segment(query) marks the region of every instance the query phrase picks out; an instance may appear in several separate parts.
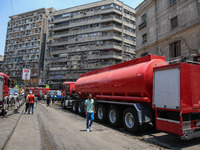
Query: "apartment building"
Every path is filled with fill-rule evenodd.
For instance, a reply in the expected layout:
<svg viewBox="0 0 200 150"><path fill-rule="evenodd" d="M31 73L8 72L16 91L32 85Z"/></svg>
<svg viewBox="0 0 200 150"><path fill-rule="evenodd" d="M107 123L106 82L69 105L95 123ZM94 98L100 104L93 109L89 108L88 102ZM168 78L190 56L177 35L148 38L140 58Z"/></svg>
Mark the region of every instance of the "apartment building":
<svg viewBox="0 0 200 150"><path fill-rule="evenodd" d="M4 56L4 62L3 71L8 74L14 80L15 84L21 85L23 84L22 77L22 72L23 68L27 68L31 70L31 80L26 84L32 85L36 85L40 83L41 77L40 77L43 70L44 62L45 48L48 19L48 15L56 10L53 8L46 9L44 8L39 9L20 14L9 17L10 21L8 22L7 31L6 42Z"/></svg>
<svg viewBox="0 0 200 150"><path fill-rule="evenodd" d="M136 56L139 57L147 54L148 53L164 56L168 59L166 60L176 59L180 57L187 57L187 59L193 59L193 56L200 53L200 4L198 0L144 0L136 9L136 42L137 46L136 51Z"/></svg>
<svg viewBox="0 0 200 150"><path fill-rule="evenodd" d="M2 70L3 66L3 57L5 56L1 55L0 56L0 72L4 71Z"/></svg>
<svg viewBox="0 0 200 150"><path fill-rule="evenodd" d="M45 67L46 72L45 77L47 79L47 83L50 83L56 89L62 82L67 81L76 81L79 77L80 74L112 65L125 61L127 61L134 58L135 56L136 39L135 34L135 10L122 2L117 0L104 0L96 2L79 6L57 11L51 14L49 21L47 49Z"/></svg>

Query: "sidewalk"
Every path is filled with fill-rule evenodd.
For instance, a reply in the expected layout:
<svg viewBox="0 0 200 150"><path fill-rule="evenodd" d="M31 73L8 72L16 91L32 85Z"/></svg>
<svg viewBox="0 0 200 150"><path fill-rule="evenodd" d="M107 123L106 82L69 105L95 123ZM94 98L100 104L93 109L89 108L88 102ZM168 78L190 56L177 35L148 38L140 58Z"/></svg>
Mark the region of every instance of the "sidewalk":
<svg viewBox="0 0 200 150"><path fill-rule="evenodd" d="M4 147L12 133L20 117L23 112L25 106L24 104L18 109L18 113L14 113L14 110L9 110L5 117L0 116L0 122L1 126L0 131L1 135L0 133L0 150Z"/></svg>

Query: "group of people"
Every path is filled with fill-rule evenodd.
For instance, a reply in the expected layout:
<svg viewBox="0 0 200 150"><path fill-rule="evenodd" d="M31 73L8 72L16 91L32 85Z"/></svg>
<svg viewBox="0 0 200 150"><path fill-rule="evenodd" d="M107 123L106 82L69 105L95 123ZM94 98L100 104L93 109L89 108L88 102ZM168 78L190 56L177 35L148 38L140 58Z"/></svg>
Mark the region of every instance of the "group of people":
<svg viewBox="0 0 200 150"><path fill-rule="evenodd" d="M25 96L26 101L26 105L25 112L23 113L27 114L31 114L30 110L32 109L32 115L34 112L34 103L36 98L35 97L32 92L31 90L28 95Z"/></svg>
<svg viewBox="0 0 200 150"><path fill-rule="evenodd" d="M91 132L92 130L92 124L94 120L94 115L95 111L94 100L92 98L92 94L90 93L88 94L88 98L89 99L85 100L85 105L86 121L86 130ZM26 101L26 108L24 113L26 114L28 114L26 113L31 114L30 110L32 109L32 115L34 112L34 103L36 98L35 97L32 92L31 90L28 95L25 97ZM47 106L49 106L51 99L51 94L48 94L47 97ZM90 119L90 124L89 122Z"/></svg>

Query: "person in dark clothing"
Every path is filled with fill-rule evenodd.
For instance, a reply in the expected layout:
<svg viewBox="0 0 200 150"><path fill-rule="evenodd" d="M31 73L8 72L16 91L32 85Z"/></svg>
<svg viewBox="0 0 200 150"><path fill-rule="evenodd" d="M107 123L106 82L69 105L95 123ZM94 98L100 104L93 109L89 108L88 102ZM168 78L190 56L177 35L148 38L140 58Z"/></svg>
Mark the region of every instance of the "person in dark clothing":
<svg viewBox="0 0 200 150"><path fill-rule="evenodd" d="M49 106L51 98L51 95L49 93L47 96L47 108Z"/></svg>
<svg viewBox="0 0 200 150"><path fill-rule="evenodd" d="M28 113L29 103L28 98L29 94L26 94L25 96L26 104L24 105L26 105L24 114L27 114Z"/></svg>

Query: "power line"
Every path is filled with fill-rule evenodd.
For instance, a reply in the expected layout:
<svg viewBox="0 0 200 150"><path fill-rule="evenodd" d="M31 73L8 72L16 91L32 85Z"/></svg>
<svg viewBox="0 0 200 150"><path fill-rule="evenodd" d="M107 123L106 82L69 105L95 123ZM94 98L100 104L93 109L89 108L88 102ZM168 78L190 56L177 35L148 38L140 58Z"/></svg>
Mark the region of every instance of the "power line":
<svg viewBox="0 0 200 150"><path fill-rule="evenodd" d="M13 13L14 16L14 11L13 7L12 0L10 0Z"/></svg>

